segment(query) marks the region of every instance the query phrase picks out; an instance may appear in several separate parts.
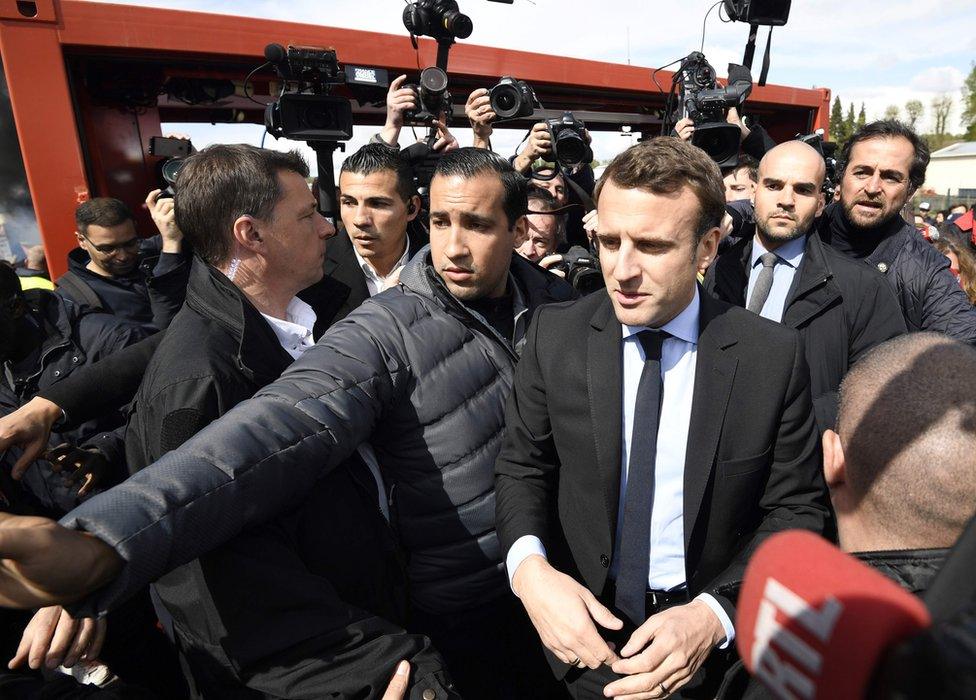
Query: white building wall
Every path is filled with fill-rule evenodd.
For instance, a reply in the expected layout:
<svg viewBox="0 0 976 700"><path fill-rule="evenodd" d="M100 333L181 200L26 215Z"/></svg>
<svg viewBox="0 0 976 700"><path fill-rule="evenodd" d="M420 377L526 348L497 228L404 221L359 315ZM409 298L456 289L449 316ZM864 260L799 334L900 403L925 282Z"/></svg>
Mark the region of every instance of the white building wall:
<svg viewBox="0 0 976 700"><path fill-rule="evenodd" d="M931 189L942 196L948 192L953 195L957 193L960 188L969 189L976 189L976 156L960 156L944 158L933 159L927 168L924 189Z"/></svg>

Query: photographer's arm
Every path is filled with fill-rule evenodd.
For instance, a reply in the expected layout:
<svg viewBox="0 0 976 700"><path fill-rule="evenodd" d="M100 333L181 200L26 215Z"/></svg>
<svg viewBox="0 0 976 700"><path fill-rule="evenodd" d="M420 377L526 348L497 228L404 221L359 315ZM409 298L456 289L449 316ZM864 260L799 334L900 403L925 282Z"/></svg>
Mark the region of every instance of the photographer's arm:
<svg viewBox="0 0 976 700"><path fill-rule="evenodd" d="M403 125L403 113L407 110L416 108L416 95L412 89L401 87L406 80L406 75L400 75L391 82L387 96L387 117L384 126L377 136L381 141L392 147L398 147L399 135Z"/></svg>
<svg viewBox="0 0 976 700"><path fill-rule="evenodd" d="M538 122L532 128L526 146L514 160L513 167L523 175L527 175L531 172L532 166L536 159L543 155L550 154L552 150L552 137L546 122Z"/></svg>
<svg viewBox="0 0 976 700"><path fill-rule="evenodd" d="M473 91L468 97L465 107L465 112L470 124L473 134L473 147L491 150L490 137L494 131L491 123L496 117L495 112L491 109L489 91L483 87Z"/></svg>

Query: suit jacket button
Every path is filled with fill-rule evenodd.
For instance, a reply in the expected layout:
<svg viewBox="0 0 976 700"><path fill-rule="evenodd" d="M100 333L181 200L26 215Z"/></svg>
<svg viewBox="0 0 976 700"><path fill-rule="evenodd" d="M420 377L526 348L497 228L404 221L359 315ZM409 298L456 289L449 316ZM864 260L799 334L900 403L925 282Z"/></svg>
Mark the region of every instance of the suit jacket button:
<svg viewBox="0 0 976 700"><path fill-rule="evenodd" d="M422 696L423 700L435 700L436 696L436 692L430 688L428 688L423 691Z"/></svg>
<svg viewBox="0 0 976 700"><path fill-rule="evenodd" d="M604 568L608 568L610 563L609 557L605 554L600 555L600 561L602 565Z"/></svg>

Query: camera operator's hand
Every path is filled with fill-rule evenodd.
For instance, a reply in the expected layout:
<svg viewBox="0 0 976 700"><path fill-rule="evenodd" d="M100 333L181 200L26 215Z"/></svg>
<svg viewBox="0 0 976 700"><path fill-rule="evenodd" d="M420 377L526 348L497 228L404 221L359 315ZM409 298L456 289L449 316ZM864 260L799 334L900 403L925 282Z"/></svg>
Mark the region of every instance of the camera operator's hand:
<svg viewBox="0 0 976 700"><path fill-rule="evenodd" d="M386 123L380 133L380 138L390 146L397 146L400 132L403 125L405 111L416 108L417 97L413 89L401 87L407 79L407 75L400 75L391 82L388 90L386 103L387 109Z"/></svg>
<svg viewBox="0 0 976 700"><path fill-rule="evenodd" d="M66 470L65 480L69 483L74 484L82 482L77 495L85 496L94 488L101 484L105 483L113 470L109 462L102 453L94 449L83 449L67 443L63 443L48 451L45 457L52 465L52 469L56 474Z"/></svg>
<svg viewBox="0 0 976 700"><path fill-rule="evenodd" d="M695 130L693 119L686 117L678 121L675 125L674 129L678 138L686 142L690 142Z"/></svg>
<svg viewBox="0 0 976 700"><path fill-rule="evenodd" d="M22 454L12 468L11 475L15 480L19 480L34 461L41 457L48 446L48 441L52 427L61 416L61 408L49 400L40 397L35 397L14 412L0 418L0 454L12 446L17 446L22 450Z"/></svg>
<svg viewBox="0 0 976 700"><path fill-rule="evenodd" d="M44 665L50 670L62 665L69 669L79 662L89 662L97 659L104 641L107 628L106 619L76 618L71 617L61 606L52 606L39 609L25 628L15 655L8 663L8 668L15 669L26 661L31 669L38 670Z"/></svg>
<svg viewBox="0 0 976 700"><path fill-rule="evenodd" d="M484 88L478 88L469 95L465 107L465 112L474 136L473 147L491 150L490 137L493 132L492 121L497 117L490 105L489 91Z"/></svg>
<svg viewBox="0 0 976 700"><path fill-rule="evenodd" d="M541 267L558 276L565 278L565 272L562 270L557 268L558 265L563 262L563 256L560 254L551 254L540 259L538 263Z"/></svg>
<svg viewBox="0 0 976 700"><path fill-rule="evenodd" d="M149 211L154 223L161 234L163 243L162 252L167 253L181 253L183 236L176 223L174 201L172 197L159 198L163 190L157 189L150 192L145 200L145 204Z"/></svg>
<svg viewBox="0 0 976 700"><path fill-rule="evenodd" d="M598 217L597 210L593 209L585 214L582 219L582 227L588 239L591 240L598 234Z"/></svg>
<svg viewBox="0 0 976 700"><path fill-rule="evenodd" d="M726 121L730 124L733 124L739 127L741 134L741 140L745 140L750 135L751 131L743 122L738 112L736 107L729 108Z"/></svg>
<svg viewBox="0 0 976 700"><path fill-rule="evenodd" d="M395 673L381 699L382 700L402 700L407 696L410 669L410 665L408 661L404 660L399 662L395 670Z"/></svg>
<svg viewBox="0 0 976 700"><path fill-rule="evenodd" d="M459 148L458 142L448 129L443 116L432 125L437 129L438 134L438 138L432 147L433 151L444 153Z"/></svg>
<svg viewBox="0 0 976 700"><path fill-rule="evenodd" d="M533 125L526 145L522 152L517 156L513 164L515 169L522 174L526 174L530 171L535 160L543 156L552 156L552 137L548 125L544 122L540 122Z"/></svg>

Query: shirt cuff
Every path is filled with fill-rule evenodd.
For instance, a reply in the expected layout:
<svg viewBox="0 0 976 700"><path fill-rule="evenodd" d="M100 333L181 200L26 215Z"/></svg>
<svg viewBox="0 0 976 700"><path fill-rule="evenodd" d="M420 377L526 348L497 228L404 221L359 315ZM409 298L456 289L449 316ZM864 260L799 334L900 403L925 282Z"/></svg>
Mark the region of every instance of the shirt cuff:
<svg viewBox="0 0 976 700"><path fill-rule="evenodd" d="M512 584L512 579L516 571L523 561L530 556L537 555L547 558L547 553L545 548L541 541L537 536L531 535L524 535L518 539L510 548L506 557L506 567L508 572L510 588Z"/></svg>
<svg viewBox="0 0 976 700"><path fill-rule="evenodd" d="M719 649L725 649L735 640L735 629L731 620L724 609L713 596L707 593L702 593L694 598L706 604L718 618L724 629L725 633L725 639L718 646Z"/></svg>

